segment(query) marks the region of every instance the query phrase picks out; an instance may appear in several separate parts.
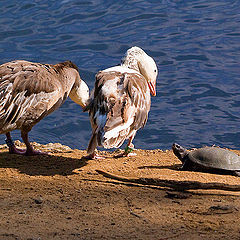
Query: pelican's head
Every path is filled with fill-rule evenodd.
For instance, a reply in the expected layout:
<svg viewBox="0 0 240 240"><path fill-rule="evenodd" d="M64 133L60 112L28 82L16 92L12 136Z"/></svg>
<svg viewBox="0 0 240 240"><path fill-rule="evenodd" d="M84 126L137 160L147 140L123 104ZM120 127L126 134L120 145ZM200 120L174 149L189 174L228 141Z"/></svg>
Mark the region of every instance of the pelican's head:
<svg viewBox="0 0 240 240"><path fill-rule="evenodd" d="M126 67L134 69L138 71L144 76L147 81L150 91L153 96L156 96L156 79L158 74L158 70L155 61L149 56L140 48L135 46L131 48L126 52L125 56L122 61L122 65L126 66Z"/></svg>
<svg viewBox="0 0 240 240"><path fill-rule="evenodd" d="M78 104L83 108L88 104L89 98L89 89L86 83L82 80L78 83L80 84L75 84L70 92L69 96L74 102Z"/></svg>

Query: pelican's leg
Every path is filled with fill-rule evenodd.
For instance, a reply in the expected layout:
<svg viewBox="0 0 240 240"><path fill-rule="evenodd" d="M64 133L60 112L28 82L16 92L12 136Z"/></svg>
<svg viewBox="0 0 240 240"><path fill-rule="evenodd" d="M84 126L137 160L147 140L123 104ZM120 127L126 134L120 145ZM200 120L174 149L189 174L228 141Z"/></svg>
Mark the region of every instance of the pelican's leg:
<svg viewBox="0 0 240 240"><path fill-rule="evenodd" d="M89 159L87 160L101 159L105 159L105 158L97 153L97 150L94 150L94 152L83 158Z"/></svg>
<svg viewBox="0 0 240 240"><path fill-rule="evenodd" d="M87 160L99 159L103 159L105 158L97 154L97 149L96 151L97 143L97 135L94 130L93 133L89 142L88 148L87 149L87 153L90 154L83 158L89 159Z"/></svg>
<svg viewBox="0 0 240 240"><path fill-rule="evenodd" d="M20 149L16 148L16 147L11 137L10 132L7 132L6 135L6 139L5 141L7 145L9 148L9 153L12 154L18 154L22 155L25 154L26 150L24 149Z"/></svg>
<svg viewBox="0 0 240 240"><path fill-rule="evenodd" d="M132 137L134 136L130 137L127 145L125 149L124 156L136 156L137 154L132 152L134 149L134 145L132 143L134 137Z"/></svg>
<svg viewBox="0 0 240 240"><path fill-rule="evenodd" d="M46 155L49 153L38 151L40 150L34 150L29 141L28 136L28 132L21 131L21 136L25 144L27 149L26 150L25 155L29 156L36 155Z"/></svg>
<svg viewBox="0 0 240 240"><path fill-rule="evenodd" d="M138 154L132 152L134 149L134 145L132 143L134 136L131 136L129 139L128 143L125 149L124 153L117 155L116 158L122 157L126 157L135 156Z"/></svg>

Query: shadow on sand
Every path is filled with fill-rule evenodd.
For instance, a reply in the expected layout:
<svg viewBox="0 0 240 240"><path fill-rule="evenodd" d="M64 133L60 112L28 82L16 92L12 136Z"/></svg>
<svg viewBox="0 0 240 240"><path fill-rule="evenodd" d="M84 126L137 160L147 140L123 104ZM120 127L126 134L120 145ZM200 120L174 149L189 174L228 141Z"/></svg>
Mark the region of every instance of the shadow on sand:
<svg viewBox="0 0 240 240"><path fill-rule="evenodd" d="M30 176L49 176L60 175L64 176L76 174L73 171L73 170L81 168L86 165L88 160L84 157L80 158L74 158L59 156L49 155L27 156L29 157L12 154L6 153L8 152L0 153L0 168L12 168L17 169L21 173L26 174Z"/></svg>
<svg viewBox="0 0 240 240"><path fill-rule="evenodd" d="M204 183L196 181L184 181L172 180L153 178L136 178L120 176L100 170L96 170L97 172L107 178L113 179L119 181L130 183L145 185L149 186L150 185L154 186L167 188L178 191L195 190L200 189L211 190L216 190L235 191L240 191L240 185L232 185L221 183L216 182Z"/></svg>
<svg viewBox="0 0 240 240"><path fill-rule="evenodd" d="M166 169L175 170L179 170L181 168L182 164L176 164L172 165L160 166L141 166L137 168L139 169Z"/></svg>

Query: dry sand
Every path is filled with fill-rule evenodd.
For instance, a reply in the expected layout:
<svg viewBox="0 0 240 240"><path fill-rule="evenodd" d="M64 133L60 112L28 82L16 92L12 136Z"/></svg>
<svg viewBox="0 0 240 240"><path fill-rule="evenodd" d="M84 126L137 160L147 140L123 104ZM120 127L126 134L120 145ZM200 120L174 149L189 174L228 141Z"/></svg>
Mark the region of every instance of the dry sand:
<svg viewBox="0 0 240 240"><path fill-rule="evenodd" d="M43 240L56 239L76 240L81 239L152 239L156 240L171 239L240 239L240 191L229 191L229 185L240 186L240 178L235 176L185 171L179 171L180 161L173 155L172 151L150 150L136 150L137 156L120 158L113 158L117 153L102 152L106 158L102 160L87 160L83 158L87 152L79 150L73 150L60 144L39 145L35 143L35 147L52 153L48 156L38 156L28 157L8 154L6 146L1 146L0 153L0 240L27 239ZM218 186L225 186L226 190L212 190L206 189L184 190L183 184L200 187L213 182ZM240 154L240 150L235 152Z"/></svg>

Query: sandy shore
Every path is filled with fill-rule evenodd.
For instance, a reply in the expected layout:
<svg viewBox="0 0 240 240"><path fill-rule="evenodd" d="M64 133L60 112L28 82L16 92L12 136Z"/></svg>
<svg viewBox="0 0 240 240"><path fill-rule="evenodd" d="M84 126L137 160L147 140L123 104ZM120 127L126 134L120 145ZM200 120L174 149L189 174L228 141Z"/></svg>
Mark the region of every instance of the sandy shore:
<svg viewBox="0 0 240 240"><path fill-rule="evenodd" d="M239 187L240 183L240 178L235 176L185 171L179 171L180 161L173 155L172 151L150 150L136 150L137 156L120 158L114 158L117 152L110 153L103 152L106 158L102 160L85 160L86 151L74 150L60 144L53 144L43 145L35 144L35 147L52 153L48 156L41 156L27 157L8 154L5 144L0 147L0 240L25 239L43 240L56 239L127 239L155 239L159 240L168 239L240 239L240 191L231 190L232 185ZM192 190L191 186L198 188L209 186L208 183L214 183L219 189L198 189ZM186 185L190 186L189 190L183 189ZM227 190L221 190L222 185ZM235 152L240 154L240 150Z"/></svg>

